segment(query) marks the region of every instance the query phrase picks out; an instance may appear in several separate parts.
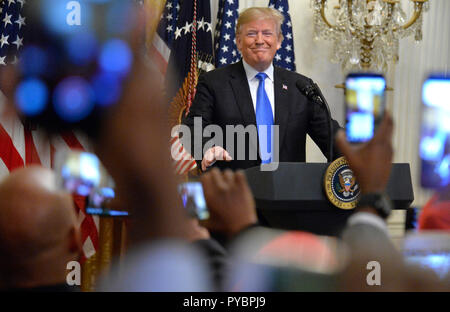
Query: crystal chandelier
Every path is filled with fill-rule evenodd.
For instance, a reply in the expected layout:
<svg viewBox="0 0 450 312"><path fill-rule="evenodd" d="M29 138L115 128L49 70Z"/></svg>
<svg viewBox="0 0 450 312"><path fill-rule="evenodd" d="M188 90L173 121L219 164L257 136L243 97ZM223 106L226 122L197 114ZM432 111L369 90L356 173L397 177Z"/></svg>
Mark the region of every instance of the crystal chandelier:
<svg viewBox="0 0 450 312"><path fill-rule="evenodd" d="M342 69L344 73L351 71L375 71L387 73L389 63L397 64L399 58L398 55L399 39L413 35L417 42L422 40L422 12L428 10L428 0L410 0L414 5L414 11L409 21L398 0L336 0L336 5L331 10L334 21L327 16L329 0L310 0L314 13L313 17L314 25L314 39L319 40L320 38L333 41L334 45L331 57L332 62L342 64Z"/></svg>

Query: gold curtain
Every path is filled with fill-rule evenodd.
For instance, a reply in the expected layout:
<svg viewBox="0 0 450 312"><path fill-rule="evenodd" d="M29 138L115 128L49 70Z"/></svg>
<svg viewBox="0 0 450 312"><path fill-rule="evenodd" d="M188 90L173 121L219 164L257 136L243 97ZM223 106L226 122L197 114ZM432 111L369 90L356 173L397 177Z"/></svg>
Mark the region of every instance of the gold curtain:
<svg viewBox="0 0 450 312"><path fill-rule="evenodd" d="M121 218L101 217L99 225L99 247L96 253L86 260L86 261L82 266L82 274L81 287L82 291L95 291L99 276L103 274L109 274L111 267L112 261L116 259L116 264L119 265L119 270L125 255L127 244L127 219Z"/></svg>

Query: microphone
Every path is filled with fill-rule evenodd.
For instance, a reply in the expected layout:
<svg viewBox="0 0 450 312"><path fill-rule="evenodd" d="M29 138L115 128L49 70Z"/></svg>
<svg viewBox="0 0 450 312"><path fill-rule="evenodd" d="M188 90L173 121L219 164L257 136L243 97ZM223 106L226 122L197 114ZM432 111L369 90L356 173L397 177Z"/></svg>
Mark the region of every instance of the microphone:
<svg viewBox="0 0 450 312"><path fill-rule="evenodd" d="M332 162L333 158L333 145L334 139L332 131L332 122L330 110L328 104L321 91L317 84L311 80L305 79L300 79L295 83L300 92L309 100L315 103L324 107L327 113L329 138L329 150L327 160L328 162Z"/></svg>
<svg viewBox="0 0 450 312"><path fill-rule="evenodd" d="M316 103L323 104L322 100L318 95L317 91L316 90L317 85L314 82L305 80L299 80L295 83L300 92L304 95L310 100L311 100Z"/></svg>

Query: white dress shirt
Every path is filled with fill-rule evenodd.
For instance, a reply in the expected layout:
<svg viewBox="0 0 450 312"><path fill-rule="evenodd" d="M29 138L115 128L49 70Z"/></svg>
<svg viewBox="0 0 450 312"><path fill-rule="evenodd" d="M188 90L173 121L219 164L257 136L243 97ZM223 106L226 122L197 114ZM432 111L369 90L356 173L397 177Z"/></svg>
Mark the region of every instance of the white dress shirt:
<svg viewBox="0 0 450 312"><path fill-rule="evenodd" d="M246 74L249 86L253 104L255 112L256 113L257 92L260 80L255 77L259 72L256 70L243 60L243 64ZM275 122L274 94L274 68L272 64L263 72L267 74L268 78L265 79L265 90L271 105L273 117Z"/></svg>

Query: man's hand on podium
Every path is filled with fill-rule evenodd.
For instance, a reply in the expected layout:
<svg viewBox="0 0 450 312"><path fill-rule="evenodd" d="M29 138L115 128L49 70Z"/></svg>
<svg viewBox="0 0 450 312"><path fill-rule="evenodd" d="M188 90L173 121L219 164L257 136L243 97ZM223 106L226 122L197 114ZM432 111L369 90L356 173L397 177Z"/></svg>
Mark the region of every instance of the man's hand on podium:
<svg viewBox="0 0 450 312"><path fill-rule="evenodd" d="M223 172L214 167L211 171L206 173L201 176L201 180L207 205L210 213L210 217L205 224L209 230L222 233L231 238L242 230L249 226L257 223L257 219L255 202L246 178L242 171L232 172L230 169Z"/></svg>
<svg viewBox="0 0 450 312"><path fill-rule="evenodd" d="M232 158L227 151L220 146L214 146L206 151L201 163L202 167L202 171L204 171L218 160L232 161Z"/></svg>

